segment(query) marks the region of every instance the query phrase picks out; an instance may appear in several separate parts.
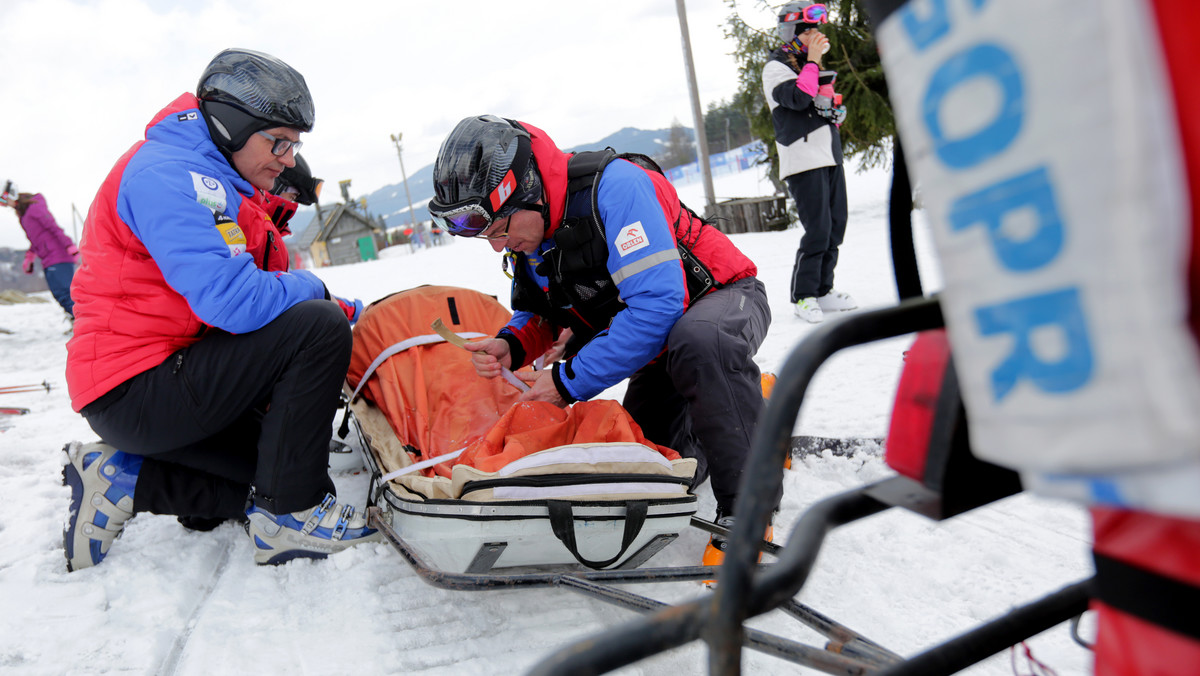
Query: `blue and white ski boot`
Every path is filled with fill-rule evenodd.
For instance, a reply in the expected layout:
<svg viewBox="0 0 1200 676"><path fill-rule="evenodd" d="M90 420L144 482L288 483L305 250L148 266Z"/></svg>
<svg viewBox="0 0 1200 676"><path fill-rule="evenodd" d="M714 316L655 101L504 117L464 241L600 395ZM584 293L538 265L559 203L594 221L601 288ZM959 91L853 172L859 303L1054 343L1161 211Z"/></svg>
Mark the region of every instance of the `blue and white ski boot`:
<svg viewBox="0 0 1200 676"><path fill-rule="evenodd" d="M68 459L63 471L63 484L71 489L70 511L64 530L64 547L68 571L74 571L96 565L105 558L113 542L122 532L126 522L134 515L133 500L135 486L143 457L125 453L101 442L83 444L72 442L63 447Z"/></svg>

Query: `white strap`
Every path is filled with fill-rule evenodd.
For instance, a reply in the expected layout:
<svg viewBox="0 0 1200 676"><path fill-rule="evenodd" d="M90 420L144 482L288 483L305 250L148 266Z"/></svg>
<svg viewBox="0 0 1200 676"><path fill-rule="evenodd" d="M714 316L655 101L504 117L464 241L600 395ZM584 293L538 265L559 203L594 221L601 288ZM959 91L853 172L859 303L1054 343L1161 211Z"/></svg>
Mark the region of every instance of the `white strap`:
<svg viewBox="0 0 1200 676"><path fill-rule="evenodd" d="M351 404L355 401L359 393L374 372L385 360L398 353L417 346L446 342L446 339L438 335L427 334L429 335L416 336L396 343L387 348L374 359L365 372L350 398ZM480 333L463 333L458 335L467 338L481 337L485 335Z"/></svg>
<svg viewBox="0 0 1200 676"><path fill-rule="evenodd" d="M506 381L513 385L519 390L523 392L530 389L529 385L519 379L511 370L502 367L502 375Z"/></svg>
<svg viewBox="0 0 1200 676"><path fill-rule="evenodd" d="M462 337L481 335L479 334L457 334L453 332L444 324L439 317L430 325L434 330L448 342L465 349L466 341ZM505 380L522 392L527 391L530 387L514 375L509 369L502 366L501 373Z"/></svg>
<svg viewBox="0 0 1200 676"><path fill-rule="evenodd" d="M386 482L398 477L409 474L457 457L465 451L466 447L456 451L431 458L392 472L387 474L382 477L381 481Z"/></svg>

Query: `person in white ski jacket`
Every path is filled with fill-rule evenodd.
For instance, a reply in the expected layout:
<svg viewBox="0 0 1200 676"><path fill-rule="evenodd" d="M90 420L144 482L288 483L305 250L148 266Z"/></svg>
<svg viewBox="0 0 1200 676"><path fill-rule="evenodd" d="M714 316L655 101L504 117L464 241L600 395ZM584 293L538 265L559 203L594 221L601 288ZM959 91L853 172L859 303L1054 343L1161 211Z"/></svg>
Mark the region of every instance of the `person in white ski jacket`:
<svg viewBox="0 0 1200 676"><path fill-rule="evenodd" d="M784 44L772 53L762 72L763 87L774 125L779 162L779 175L793 196L804 232L794 262L790 293L796 316L813 323L822 321L824 312L854 309L858 305L850 295L834 288L834 273L847 222L847 199L839 127L846 114L833 87L836 72L821 70L821 60L830 43L817 27L828 20L826 6L806 0L788 2L780 11L778 31Z"/></svg>

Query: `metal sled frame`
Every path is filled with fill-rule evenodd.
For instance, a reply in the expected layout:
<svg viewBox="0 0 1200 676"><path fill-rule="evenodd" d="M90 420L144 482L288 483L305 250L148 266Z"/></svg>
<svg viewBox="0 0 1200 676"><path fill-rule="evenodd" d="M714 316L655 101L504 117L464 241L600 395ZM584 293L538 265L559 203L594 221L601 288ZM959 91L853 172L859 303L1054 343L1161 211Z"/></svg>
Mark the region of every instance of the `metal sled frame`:
<svg viewBox="0 0 1200 676"><path fill-rule="evenodd" d="M619 568L604 570L583 570L569 566L546 567L533 572L505 573L489 572L490 561L494 561L500 553L484 546L475 560L481 572L451 573L433 568L394 530L377 505L367 509L369 526L380 530L391 544L425 582L435 587L456 591L487 591L500 589L560 587L609 603L642 613L671 612L671 606L651 598L619 589L613 585L697 581L717 578L721 567L707 566L636 568L675 538L661 536L645 546ZM829 639L831 646L838 646L837 650L823 649L751 629L744 630L740 639L746 647L831 673L842 674L866 673L867 666L889 663L899 658L892 653L804 604L788 599L781 609ZM711 533L730 535L729 530L693 516L691 526ZM772 543L759 541L751 545L777 555L781 549ZM593 668L571 673L598 673ZM498 549L504 543L494 543Z"/></svg>
<svg viewBox="0 0 1200 676"><path fill-rule="evenodd" d="M954 673L1041 632L1080 615L1088 608L1090 580L1080 581L906 660L803 606L793 599L807 581L824 539L832 529L899 505L927 515L940 496L907 477L896 477L825 499L812 507L797 522L784 547L776 550L776 564L756 567L757 537L768 525L783 478L783 462L791 443L791 433L806 391L818 367L840 349L944 326L938 300L920 297L887 309L861 313L822 325L798 345L786 361L753 442L742 483L735 525L713 595L679 606L660 608L655 613L554 652L532 670L536 675L604 673L701 638L708 644L710 674L740 674L742 645L832 674L933 675ZM779 608L831 639L823 651L743 627L746 619ZM637 610L656 610L644 604L622 603ZM582 582L610 581L580 576ZM774 646L792 645L793 650L774 650Z"/></svg>

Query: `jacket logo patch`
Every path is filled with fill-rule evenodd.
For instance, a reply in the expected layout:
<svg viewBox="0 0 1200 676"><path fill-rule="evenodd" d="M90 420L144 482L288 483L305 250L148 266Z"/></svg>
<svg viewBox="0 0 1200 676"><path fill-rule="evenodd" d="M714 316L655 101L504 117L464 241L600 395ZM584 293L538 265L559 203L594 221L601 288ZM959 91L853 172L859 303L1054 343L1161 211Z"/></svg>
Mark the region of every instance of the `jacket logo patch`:
<svg viewBox="0 0 1200 676"><path fill-rule="evenodd" d="M245 233L236 222L223 214L216 216L215 226L221 234L229 249L231 257L244 253L247 249L247 239Z"/></svg>
<svg viewBox="0 0 1200 676"><path fill-rule="evenodd" d="M199 119L198 113L191 111L193 112L181 113L177 116L177 121L183 122L191 120L195 120Z"/></svg>
<svg viewBox="0 0 1200 676"><path fill-rule="evenodd" d="M626 226L620 230L616 238L615 243L618 253L623 257L633 252L646 247L650 244L639 221Z"/></svg>
<svg viewBox="0 0 1200 676"><path fill-rule="evenodd" d="M227 195L224 187L219 180L193 171L191 173L197 201L210 209L216 214L224 211L227 205Z"/></svg>

